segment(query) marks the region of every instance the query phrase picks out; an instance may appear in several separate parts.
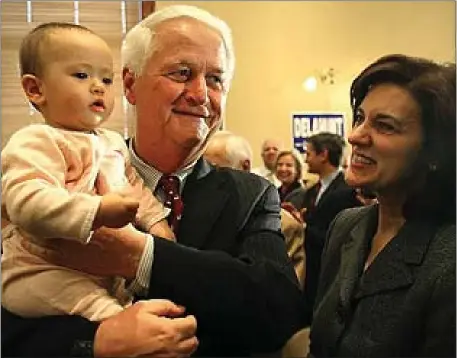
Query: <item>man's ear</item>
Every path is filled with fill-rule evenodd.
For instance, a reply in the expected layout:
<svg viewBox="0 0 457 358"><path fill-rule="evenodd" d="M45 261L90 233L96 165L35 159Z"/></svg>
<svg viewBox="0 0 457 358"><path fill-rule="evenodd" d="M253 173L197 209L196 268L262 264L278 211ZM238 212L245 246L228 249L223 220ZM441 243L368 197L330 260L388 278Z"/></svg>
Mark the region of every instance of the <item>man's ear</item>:
<svg viewBox="0 0 457 358"><path fill-rule="evenodd" d="M131 105L135 105L136 103L135 88L135 79L136 81L135 74L130 69L125 67L123 70L122 77L123 75L123 80L124 94L127 100Z"/></svg>
<svg viewBox="0 0 457 358"><path fill-rule="evenodd" d="M241 161L241 166L242 170L250 172L251 170L251 163L249 159L244 159L246 160Z"/></svg>
<svg viewBox="0 0 457 358"><path fill-rule="evenodd" d="M43 88L42 82L39 78L34 75L28 74L22 75L21 82L22 86L25 93L30 102L34 104L39 107L44 104L46 100Z"/></svg>
<svg viewBox="0 0 457 358"><path fill-rule="evenodd" d="M329 160L329 154L328 149L324 148L321 153L318 154L321 156L323 162L328 162Z"/></svg>

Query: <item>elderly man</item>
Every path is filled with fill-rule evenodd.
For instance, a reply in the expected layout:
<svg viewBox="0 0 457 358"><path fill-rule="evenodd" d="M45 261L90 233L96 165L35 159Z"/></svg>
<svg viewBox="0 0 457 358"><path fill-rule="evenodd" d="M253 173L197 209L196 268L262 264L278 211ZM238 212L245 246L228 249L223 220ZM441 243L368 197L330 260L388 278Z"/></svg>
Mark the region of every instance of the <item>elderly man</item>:
<svg viewBox="0 0 457 358"><path fill-rule="evenodd" d="M277 157L279 153L282 149L282 144L278 139L270 138L265 140L262 144L261 151L261 155L263 163L263 166L252 169L252 172L265 178L277 187L281 186L281 183L275 174L275 168Z"/></svg>
<svg viewBox="0 0 457 358"><path fill-rule="evenodd" d="M219 127L234 69L234 57L230 30L224 22L197 8L185 6L171 6L151 15L138 24L127 34L122 50L124 63L123 76L125 95L136 115L136 132L129 144L132 162L146 183L169 208L169 220L177 238L177 243L141 233L130 227L119 229L100 228L85 247L71 242L48 254L51 261L93 274L118 275L130 281L130 288L140 299L166 298L185 308L187 313L195 316L198 324L197 336L200 343L197 355L212 356L240 356L277 351L301 325L301 295L298 283L288 258L280 228L279 201L276 188L258 176L235 170L216 170L201 157L207 142ZM6 355L38 356L71 355L179 357L191 354L195 348L192 323L173 325L173 317L183 313L182 308L169 302L158 308L160 301L153 307L142 301L101 322L90 322L75 316L60 316L24 319L2 310L2 353ZM65 255L66 250L72 250L71 258Z"/></svg>
<svg viewBox="0 0 457 358"><path fill-rule="evenodd" d="M219 167L226 167L246 171L251 171L252 153L252 148L246 139L227 131L219 131L209 141L203 157L210 163ZM291 214L287 211L281 208L281 230L284 236L288 254L294 267L295 272L301 285L303 286L305 261L304 243L304 226Z"/></svg>

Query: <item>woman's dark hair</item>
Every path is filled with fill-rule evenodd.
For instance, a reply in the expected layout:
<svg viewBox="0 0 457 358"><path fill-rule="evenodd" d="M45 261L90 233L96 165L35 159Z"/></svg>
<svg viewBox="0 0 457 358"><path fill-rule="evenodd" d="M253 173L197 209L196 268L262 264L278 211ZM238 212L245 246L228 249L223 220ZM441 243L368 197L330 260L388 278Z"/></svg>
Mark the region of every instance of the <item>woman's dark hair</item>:
<svg viewBox="0 0 457 358"><path fill-rule="evenodd" d="M407 90L417 102L421 110L421 121L424 137L420 153L414 167L414 173L421 182L420 188L412 193L408 198L403 209L405 218L417 218L424 217L438 221L455 222L456 208L456 69L455 64L439 64L429 60L401 55L388 55L377 60L361 72L351 85L350 96L353 118L358 108L370 89L379 84L388 83L396 84Z"/></svg>

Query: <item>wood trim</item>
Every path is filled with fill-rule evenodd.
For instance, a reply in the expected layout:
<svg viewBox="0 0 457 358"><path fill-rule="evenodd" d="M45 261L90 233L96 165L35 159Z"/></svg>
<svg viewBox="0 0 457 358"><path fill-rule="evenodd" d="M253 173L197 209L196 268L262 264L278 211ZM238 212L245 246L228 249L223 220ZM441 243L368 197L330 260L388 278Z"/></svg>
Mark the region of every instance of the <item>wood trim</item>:
<svg viewBox="0 0 457 358"><path fill-rule="evenodd" d="M141 1L141 11L142 19L143 19L155 11L155 7L156 3L155 1L145 0L147 1Z"/></svg>

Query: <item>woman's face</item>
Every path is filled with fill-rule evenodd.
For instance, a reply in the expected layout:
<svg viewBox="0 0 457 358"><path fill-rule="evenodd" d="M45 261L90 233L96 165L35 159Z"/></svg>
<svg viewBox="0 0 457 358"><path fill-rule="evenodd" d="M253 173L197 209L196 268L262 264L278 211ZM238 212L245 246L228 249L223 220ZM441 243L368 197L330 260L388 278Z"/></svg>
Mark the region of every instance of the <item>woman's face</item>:
<svg viewBox="0 0 457 358"><path fill-rule="evenodd" d="M380 195L387 193L404 196L407 189L411 187L413 176L412 169L420 150L423 136L422 129L420 108L417 102L407 90L395 84L380 84L371 89L357 110L353 128L348 138L349 142L352 146L352 152L349 164L345 174L346 180L350 185L360 187L369 187Z"/></svg>
<svg viewBox="0 0 457 358"><path fill-rule="evenodd" d="M298 172L297 170L295 161L292 155L288 154L280 157L277 162L276 167L276 176L283 184L288 185L296 181Z"/></svg>

